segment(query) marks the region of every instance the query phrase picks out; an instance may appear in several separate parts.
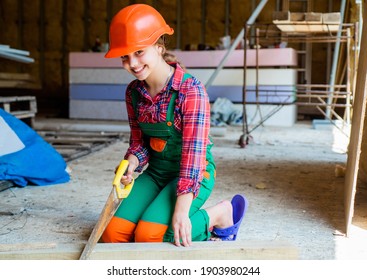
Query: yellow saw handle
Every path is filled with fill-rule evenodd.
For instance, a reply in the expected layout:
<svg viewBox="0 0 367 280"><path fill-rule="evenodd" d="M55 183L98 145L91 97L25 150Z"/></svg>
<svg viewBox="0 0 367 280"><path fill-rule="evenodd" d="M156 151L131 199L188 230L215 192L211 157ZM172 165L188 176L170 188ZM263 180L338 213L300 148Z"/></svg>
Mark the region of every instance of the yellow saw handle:
<svg viewBox="0 0 367 280"><path fill-rule="evenodd" d="M129 194L132 188L134 183L134 179L127 185L124 186L124 188L121 188L121 181L120 183L121 178L126 172L128 168L129 164L130 163L126 160L122 160L116 172L113 182L113 187L115 188L117 197L120 199L126 198Z"/></svg>

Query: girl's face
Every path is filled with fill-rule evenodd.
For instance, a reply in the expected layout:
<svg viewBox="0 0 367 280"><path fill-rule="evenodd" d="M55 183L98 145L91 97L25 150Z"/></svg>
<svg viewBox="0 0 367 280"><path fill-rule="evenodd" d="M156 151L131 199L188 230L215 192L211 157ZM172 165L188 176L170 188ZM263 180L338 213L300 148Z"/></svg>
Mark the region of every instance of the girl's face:
<svg viewBox="0 0 367 280"><path fill-rule="evenodd" d="M157 67L162 59L161 51L162 52L161 48L157 45L153 45L148 47L129 54L121 57L123 67L129 72L134 75L137 79L142 80L146 80L150 75Z"/></svg>

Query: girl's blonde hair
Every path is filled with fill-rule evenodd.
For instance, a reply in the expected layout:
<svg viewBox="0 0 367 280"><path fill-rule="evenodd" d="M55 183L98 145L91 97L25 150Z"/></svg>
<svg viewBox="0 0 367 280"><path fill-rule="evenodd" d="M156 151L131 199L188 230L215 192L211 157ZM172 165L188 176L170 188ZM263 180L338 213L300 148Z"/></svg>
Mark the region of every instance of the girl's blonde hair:
<svg viewBox="0 0 367 280"><path fill-rule="evenodd" d="M185 72L186 72L186 68L185 67L178 59L174 54L167 52L166 45L167 45L167 41L166 36L164 36L164 35L160 37L156 43L158 45L162 48L162 55L164 59L167 63L178 63Z"/></svg>

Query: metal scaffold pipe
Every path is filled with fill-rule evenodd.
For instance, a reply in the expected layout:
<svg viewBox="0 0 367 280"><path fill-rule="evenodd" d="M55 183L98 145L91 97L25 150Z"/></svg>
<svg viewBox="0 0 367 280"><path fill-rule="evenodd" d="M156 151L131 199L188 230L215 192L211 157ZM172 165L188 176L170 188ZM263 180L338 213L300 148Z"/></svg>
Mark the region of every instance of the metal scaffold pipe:
<svg viewBox="0 0 367 280"><path fill-rule="evenodd" d="M221 69L222 69L224 64L227 60L229 56L238 45L243 37L244 39L245 29L243 28L237 36L226 53L219 64L216 69L210 77L205 85L207 89L212 83L218 74ZM248 20L247 23L249 25L253 24L260 13L266 4L267 4L268 0L262 0L256 8ZM246 67L246 65L243 66Z"/></svg>

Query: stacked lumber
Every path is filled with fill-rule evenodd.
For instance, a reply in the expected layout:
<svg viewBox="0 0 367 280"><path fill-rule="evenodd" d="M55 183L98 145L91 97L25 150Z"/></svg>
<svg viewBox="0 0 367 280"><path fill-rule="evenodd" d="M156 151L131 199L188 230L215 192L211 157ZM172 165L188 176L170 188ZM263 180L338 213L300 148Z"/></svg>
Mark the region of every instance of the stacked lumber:
<svg viewBox="0 0 367 280"><path fill-rule="evenodd" d="M17 89L40 89L40 85L30 74L26 73L10 73L0 72L0 88L12 89L16 88Z"/></svg>
<svg viewBox="0 0 367 280"><path fill-rule="evenodd" d="M36 89L40 89L39 83L36 83L34 79L29 74L25 73L0 73L0 88L15 88ZM30 53L29 51L11 48L9 45L4 45L0 44L0 57L3 58L12 60L17 62L28 63L33 63L35 59L29 57Z"/></svg>
<svg viewBox="0 0 367 280"><path fill-rule="evenodd" d="M313 12L301 13L295 13L287 11L282 11L278 12L273 12L273 22L281 31L291 33L313 33L334 32L338 32L341 22L341 17L340 13L317 13Z"/></svg>

